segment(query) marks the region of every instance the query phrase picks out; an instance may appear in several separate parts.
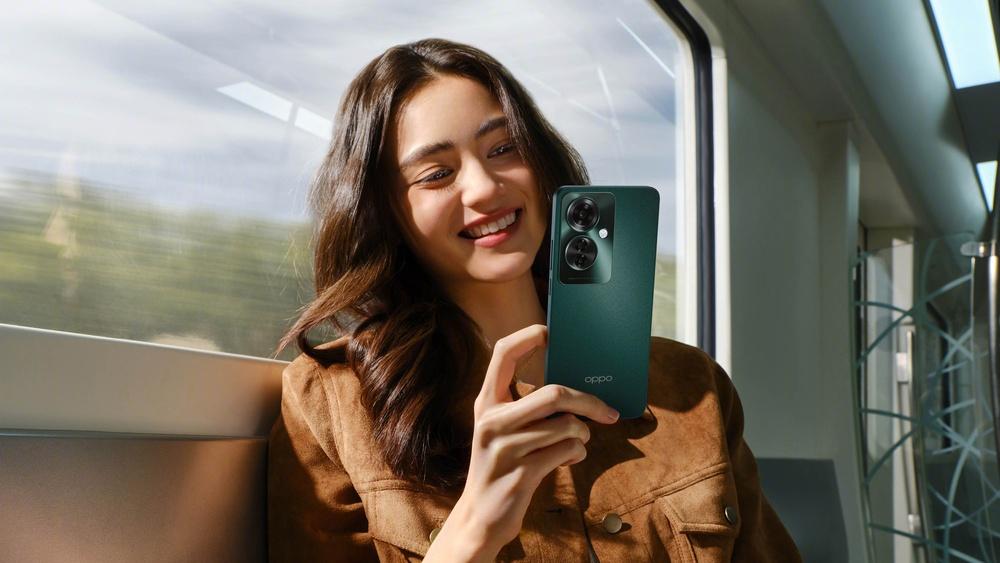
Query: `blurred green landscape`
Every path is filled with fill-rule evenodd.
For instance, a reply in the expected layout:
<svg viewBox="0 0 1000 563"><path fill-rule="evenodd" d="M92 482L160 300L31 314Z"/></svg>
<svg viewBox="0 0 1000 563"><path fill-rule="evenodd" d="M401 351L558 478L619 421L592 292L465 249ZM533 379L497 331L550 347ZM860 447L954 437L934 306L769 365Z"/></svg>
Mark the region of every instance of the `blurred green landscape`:
<svg viewBox="0 0 1000 563"><path fill-rule="evenodd" d="M271 358L277 342L295 317L298 307L312 297L311 260L308 247L311 227L308 223L283 223L251 218L236 218L205 211L195 212L152 208L149 203L106 188L40 175L24 174L16 178L0 177L0 322L93 335L178 345ZM278 357L289 360L296 354L293 346Z"/></svg>
<svg viewBox="0 0 1000 563"><path fill-rule="evenodd" d="M296 317L298 308L313 297L310 246L311 225L223 215L213 212L164 209L115 189L33 173L22 173L16 177L0 176L0 323L174 345L262 357L272 357L277 342ZM652 334L671 337L676 335L676 269L674 259L657 257ZM293 345L276 358L290 361L297 352Z"/></svg>
<svg viewBox="0 0 1000 563"><path fill-rule="evenodd" d="M676 261L671 257L667 257L658 254L656 260L654 279L653 312L652 319L651 334L673 339L677 338L677 300Z"/></svg>

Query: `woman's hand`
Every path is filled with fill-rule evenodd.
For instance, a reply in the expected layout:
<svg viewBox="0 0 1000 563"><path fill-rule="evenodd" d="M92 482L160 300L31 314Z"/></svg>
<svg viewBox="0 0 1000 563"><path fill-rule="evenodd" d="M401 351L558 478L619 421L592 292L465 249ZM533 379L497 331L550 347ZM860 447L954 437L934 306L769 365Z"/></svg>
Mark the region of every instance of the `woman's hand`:
<svg viewBox="0 0 1000 563"><path fill-rule="evenodd" d="M469 472L462 495L433 543L424 561L493 561L500 549L518 535L528 505L541 480L558 466L577 463L586 457L585 443L590 439L590 428L575 415L584 416L596 422L611 424L617 420L619 414L595 396L560 385L547 385L514 402L509 389L518 361L547 342L547 326L536 323L502 338L496 342L482 388L474 403L475 421Z"/></svg>

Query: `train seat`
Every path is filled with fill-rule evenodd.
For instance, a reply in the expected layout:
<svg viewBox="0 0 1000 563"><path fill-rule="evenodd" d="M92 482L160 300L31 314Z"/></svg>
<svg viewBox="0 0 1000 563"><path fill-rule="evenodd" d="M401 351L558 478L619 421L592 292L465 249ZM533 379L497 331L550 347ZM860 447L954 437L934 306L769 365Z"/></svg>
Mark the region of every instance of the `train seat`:
<svg viewBox="0 0 1000 563"><path fill-rule="evenodd" d="M282 362L0 325L0 354L8 368L0 395L0 540L5 560L25 563L61 561L102 562L175 561L266 562L266 439L279 406Z"/></svg>

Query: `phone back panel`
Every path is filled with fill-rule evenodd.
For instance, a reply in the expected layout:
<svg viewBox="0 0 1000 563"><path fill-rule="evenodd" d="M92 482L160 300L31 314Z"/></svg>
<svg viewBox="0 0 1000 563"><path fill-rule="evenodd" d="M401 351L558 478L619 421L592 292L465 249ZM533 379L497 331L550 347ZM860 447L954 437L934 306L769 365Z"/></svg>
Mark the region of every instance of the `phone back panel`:
<svg viewBox="0 0 1000 563"><path fill-rule="evenodd" d="M647 405L648 370L659 203L659 193L651 187L629 186L563 186L554 195L552 208L548 311L549 336L546 357L545 382L564 385L596 395L621 413L621 418L635 418L641 416ZM582 282L572 277L583 275L568 266L567 247L581 235L589 236L597 246L593 266L587 268L592 282ZM567 218L567 210L572 202L585 194L598 204L600 218L592 229L582 232L571 227ZM613 213L608 217L607 201L613 201ZM599 233L602 228L607 229L603 238Z"/></svg>

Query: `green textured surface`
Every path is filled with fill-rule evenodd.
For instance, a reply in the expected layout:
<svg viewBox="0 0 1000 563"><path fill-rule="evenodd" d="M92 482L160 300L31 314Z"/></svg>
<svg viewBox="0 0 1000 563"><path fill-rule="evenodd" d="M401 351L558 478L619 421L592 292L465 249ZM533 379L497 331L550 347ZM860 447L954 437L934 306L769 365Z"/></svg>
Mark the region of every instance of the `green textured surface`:
<svg viewBox="0 0 1000 563"><path fill-rule="evenodd" d="M629 186L563 186L554 195L552 224L557 235L552 237L551 255L557 262L550 269L548 308L549 340L546 355L546 383L556 383L594 394L619 411L623 419L640 417L647 406L648 371L659 202L658 192L651 187ZM601 219L589 233L598 244L597 262L592 268L602 280L610 270L610 278L604 283L564 283L563 278L568 268L562 268L564 241L578 233L566 224L565 213L570 201L583 193L612 194L614 203L614 217L609 217L601 204ZM613 225L613 235L602 241L595 233L604 225ZM585 377L613 376L613 381L601 383L585 383Z"/></svg>

